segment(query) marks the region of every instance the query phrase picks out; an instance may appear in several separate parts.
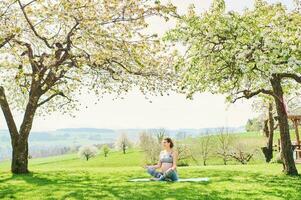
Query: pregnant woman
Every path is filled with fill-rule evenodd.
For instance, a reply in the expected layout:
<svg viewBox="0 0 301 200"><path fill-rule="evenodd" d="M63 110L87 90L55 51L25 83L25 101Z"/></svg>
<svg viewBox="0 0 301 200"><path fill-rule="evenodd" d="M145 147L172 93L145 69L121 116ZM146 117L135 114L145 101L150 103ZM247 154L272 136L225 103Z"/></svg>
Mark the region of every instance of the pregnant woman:
<svg viewBox="0 0 301 200"><path fill-rule="evenodd" d="M171 138L164 138L162 142L162 145L164 150L160 152L160 157L159 161L157 165L150 166L146 166L147 172L155 178L150 179L152 180L163 181L177 181L178 179L177 170L176 172L177 164L177 152L173 150L173 146L174 146L173 142ZM161 169L158 172L157 169Z"/></svg>

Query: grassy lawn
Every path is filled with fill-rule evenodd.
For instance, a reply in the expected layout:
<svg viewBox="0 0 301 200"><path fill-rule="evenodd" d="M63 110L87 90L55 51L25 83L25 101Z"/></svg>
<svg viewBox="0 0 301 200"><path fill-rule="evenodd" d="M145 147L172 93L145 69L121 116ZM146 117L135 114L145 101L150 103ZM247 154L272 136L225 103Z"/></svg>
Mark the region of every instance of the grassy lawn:
<svg viewBox="0 0 301 200"><path fill-rule="evenodd" d="M280 199L300 199L301 193L301 177L289 177L281 174L281 165L276 164L238 165L222 166L224 165L202 167L196 166L179 168L179 173L182 178L197 177L210 177L210 182L202 183L178 183L156 182L139 183L127 182L130 179L148 177L140 166L142 165L142 154L136 150L125 155L118 152L112 153L106 158L99 156L87 162L83 160L78 159L76 155L68 155L64 156L30 160L30 166L31 174L18 176L9 173L9 163L4 163L0 164L0 199L92 199L181 199L269 199L273 200ZM301 171L301 167L298 165L299 171Z"/></svg>

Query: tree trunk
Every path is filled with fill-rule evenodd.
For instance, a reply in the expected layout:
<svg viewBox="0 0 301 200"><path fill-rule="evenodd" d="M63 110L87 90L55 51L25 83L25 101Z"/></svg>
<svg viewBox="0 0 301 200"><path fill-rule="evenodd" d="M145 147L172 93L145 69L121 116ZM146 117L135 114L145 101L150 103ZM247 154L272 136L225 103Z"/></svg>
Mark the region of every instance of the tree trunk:
<svg viewBox="0 0 301 200"><path fill-rule="evenodd" d="M126 148L124 144L123 147L123 154L126 154Z"/></svg>
<svg viewBox="0 0 301 200"><path fill-rule="evenodd" d="M273 107L272 103L269 103L269 131L267 147L267 156L266 158L267 162L270 162L273 157L273 142L274 130L274 126L275 122L274 124L273 111Z"/></svg>
<svg viewBox="0 0 301 200"><path fill-rule="evenodd" d="M28 173L28 144L27 139L21 138L17 129L11 110L7 101L7 99L3 87L0 87L0 100L1 108L3 112L9 131L11 137L12 151L12 157L11 170L12 172L17 174L22 173Z"/></svg>
<svg viewBox="0 0 301 200"><path fill-rule="evenodd" d="M20 127L19 134L19 141L18 141L16 146L13 146L12 168L12 172L18 174L23 173L27 173L29 172L28 167L28 139L32 126L35 113L37 109L38 97L30 97L27 105L22 123Z"/></svg>
<svg viewBox="0 0 301 200"><path fill-rule="evenodd" d="M5 117L6 121L10 134L11 138L12 150L12 158L11 169L12 173L18 174L27 173L29 172L28 167L28 140L29 134L31 130L34 117L37 107L39 96L35 95L30 96L28 104L27 104L23 120L19 131L18 131L10 108L5 95L4 88L0 86L0 102L1 108Z"/></svg>
<svg viewBox="0 0 301 200"><path fill-rule="evenodd" d="M224 161L224 165L227 165L227 159L225 158L222 160Z"/></svg>
<svg viewBox="0 0 301 200"><path fill-rule="evenodd" d="M284 168L284 172L289 175L298 175L298 171L297 171L293 157L292 145L291 142L289 128L287 113L283 99L283 90L281 84L281 80L277 75L273 75L271 82L275 96L274 96L278 118L280 132L281 144L281 152L283 156Z"/></svg>
<svg viewBox="0 0 301 200"><path fill-rule="evenodd" d="M268 139L269 135L269 130L268 123L269 121L268 120L264 120L264 125L263 130L265 137L267 137Z"/></svg>
<svg viewBox="0 0 301 200"><path fill-rule="evenodd" d="M19 141L15 143L16 144L12 146L13 151L12 154L12 160L11 169L12 173L17 174L22 174L27 173L29 172L28 167L28 139L19 139Z"/></svg>

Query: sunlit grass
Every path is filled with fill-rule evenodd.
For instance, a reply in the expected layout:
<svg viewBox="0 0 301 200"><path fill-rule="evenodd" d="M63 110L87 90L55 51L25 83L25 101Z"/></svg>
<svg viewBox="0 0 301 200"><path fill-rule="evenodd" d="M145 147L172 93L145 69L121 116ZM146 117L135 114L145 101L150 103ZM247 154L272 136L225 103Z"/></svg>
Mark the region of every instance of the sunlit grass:
<svg viewBox="0 0 301 200"><path fill-rule="evenodd" d="M67 155L56 157L31 160L30 169L32 173L25 175L12 175L9 171L9 163L4 163L0 164L0 199L145 199L215 199L297 199L301 196L301 177L290 177L286 176L281 173L281 165L276 164L236 165L222 166L224 165L202 167L196 166L179 168L179 173L181 178L200 177L209 177L211 182L203 183L178 183L156 182L139 183L127 182L133 178L147 178L148 176L140 165L142 165L142 153L137 151L132 151L125 155L119 152L111 153L107 159L100 155L89 161L80 160L76 155Z"/></svg>

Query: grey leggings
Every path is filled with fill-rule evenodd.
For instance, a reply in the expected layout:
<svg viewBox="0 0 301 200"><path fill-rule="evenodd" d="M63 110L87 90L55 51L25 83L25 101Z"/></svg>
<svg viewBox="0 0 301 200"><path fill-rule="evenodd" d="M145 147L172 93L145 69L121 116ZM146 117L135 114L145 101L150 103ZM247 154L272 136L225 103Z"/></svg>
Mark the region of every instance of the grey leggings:
<svg viewBox="0 0 301 200"><path fill-rule="evenodd" d="M151 175L156 178L159 178L159 180L166 181L177 181L178 179L178 175L176 171L174 170L170 170L166 173L156 171L156 169L152 167L148 167L147 170L147 172Z"/></svg>

